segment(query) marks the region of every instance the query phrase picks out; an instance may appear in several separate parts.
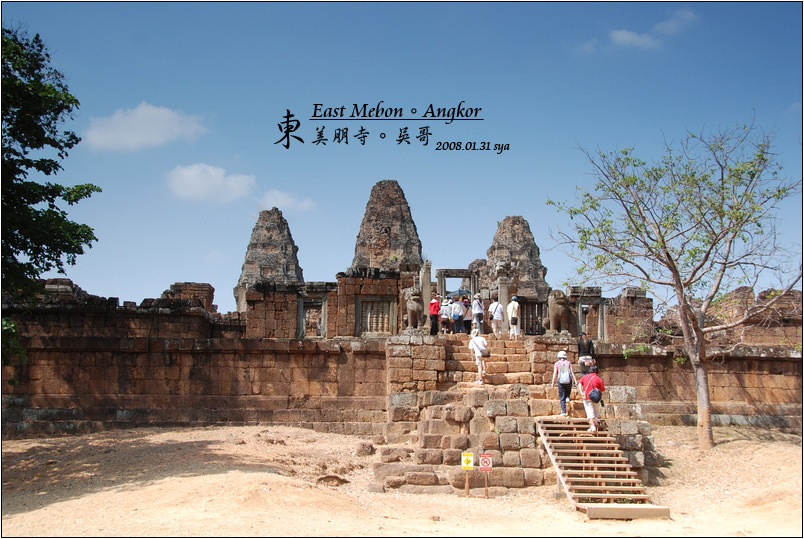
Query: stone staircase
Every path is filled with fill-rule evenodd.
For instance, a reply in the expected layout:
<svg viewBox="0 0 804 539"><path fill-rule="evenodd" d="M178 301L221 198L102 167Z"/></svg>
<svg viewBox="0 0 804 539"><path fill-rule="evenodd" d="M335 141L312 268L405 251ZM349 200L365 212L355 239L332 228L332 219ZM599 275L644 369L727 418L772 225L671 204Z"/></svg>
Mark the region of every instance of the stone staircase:
<svg viewBox="0 0 804 539"><path fill-rule="evenodd" d="M493 385L516 384L530 385L541 380L535 380L526 345L523 341L516 341L510 340L506 337L498 337L488 334L483 336L487 339L490 356L486 358L486 374L485 382ZM468 347L469 335L463 334L446 335L445 347L447 355L446 369L449 374L446 379L447 383L474 382L477 376L477 369L474 356Z"/></svg>
<svg viewBox="0 0 804 539"><path fill-rule="evenodd" d="M489 480L492 495L504 494L510 488L556 484L548 456L537 438L530 403L534 400L528 387L522 384L480 385L469 382L460 382L446 391L428 391L417 393L402 393L390 398L400 406L392 406L391 415L401 418L399 422L389 422L385 435L386 445L379 448L380 462L374 464L374 472L377 490L398 489L403 492L452 492L462 495L465 485L465 475L460 466L462 452L491 453L494 470L490 473ZM470 488L484 488L484 474L476 470L469 474ZM404 414L394 410L405 410Z"/></svg>
<svg viewBox="0 0 804 539"><path fill-rule="evenodd" d="M464 495L466 475L461 468L461 454L467 452L474 454L476 466L479 453L492 455L492 471L489 475L489 495L502 495L512 488L558 484L558 469L548 449L547 438L551 433L537 429L537 421L559 420L558 388L548 388L557 347L538 349L539 343L518 342L486 335L491 356L486 358L487 372L484 384L477 384L477 368L468 346L469 335L439 336L436 346L442 349L445 370L439 377L436 390L392 392L389 396L388 422L383 433L384 445L379 448L379 461L374 465L375 489L379 491L397 490L414 493L443 492ZM640 420L634 388L622 386L607 390L612 434L595 438L612 445L596 449L610 452L600 457L615 468L626 465L633 467L620 493L633 495L618 501L639 501L645 492L641 485L648 475L642 467L656 464L649 423ZM577 475L573 479L573 492L591 494L583 498L583 508L576 502L572 506L596 515L597 494L586 487L600 482ZM571 401L568 410L573 418L560 418L585 430L588 426L581 401ZM471 495L483 495L485 475L476 468L468 476ZM556 456L569 467L572 457L555 446Z"/></svg>

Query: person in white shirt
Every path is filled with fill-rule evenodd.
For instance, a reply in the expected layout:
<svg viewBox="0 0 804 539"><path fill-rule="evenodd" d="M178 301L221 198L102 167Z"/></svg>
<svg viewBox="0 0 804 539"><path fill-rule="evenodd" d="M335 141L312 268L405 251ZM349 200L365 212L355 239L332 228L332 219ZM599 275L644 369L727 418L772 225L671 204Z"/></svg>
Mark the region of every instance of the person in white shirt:
<svg viewBox="0 0 804 539"><path fill-rule="evenodd" d="M453 323L453 333L457 334L463 332L463 321L464 311L465 307L458 297L456 297L453 302L451 308L451 319Z"/></svg>
<svg viewBox="0 0 804 539"><path fill-rule="evenodd" d="M509 337L513 337L513 341L517 341L520 334L520 326L521 322L519 318L520 311L520 307L516 296L513 296L511 302L508 303L507 308L507 314L509 322Z"/></svg>
<svg viewBox="0 0 804 539"><path fill-rule="evenodd" d="M490 306L488 311L490 315L492 330L495 336L501 336L501 331L503 318L504 308L499 302L497 297L494 297L494 301Z"/></svg>
<svg viewBox="0 0 804 539"><path fill-rule="evenodd" d="M567 416L567 411L566 404L570 398L572 388L577 382L570 362L568 361L566 351L558 351L558 359L554 364L552 380L550 386L551 389L558 380L559 397L562 416Z"/></svg>
<svg viewBox="0 0 804 539"><path fill-rule="evenodd" d="M475 359L478 369L478 377L477 384L483 384L483 376L486 374L485 359L483 359L489 355L486 338L479 334L477 329L473 329L471 333L471 338L468 344L471 351L473 351L475 355Z"/></svg>
<svg viewBox="0 0 804 539"><path fill-rule="evenodd" d="M485 309L483 301L479 293L479 292L475 294L472 303L472 312L474 319L475 325L479 335L484 333L484 321Z"/></svg>
<svg viewBox="0 0 804 539"><path fill-rule="evenodd" d="M445 334L449 334L451 327L451 305L445 300L442 304L440 310L441 324L442 332Z"/></svg>

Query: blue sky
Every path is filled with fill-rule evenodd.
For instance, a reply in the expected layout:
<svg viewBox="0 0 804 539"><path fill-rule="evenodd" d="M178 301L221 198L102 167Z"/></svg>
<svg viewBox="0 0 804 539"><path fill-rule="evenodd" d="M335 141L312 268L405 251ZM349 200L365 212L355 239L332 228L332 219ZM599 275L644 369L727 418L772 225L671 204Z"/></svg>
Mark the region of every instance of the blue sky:
<svg viewBox="0 0 804 539"><path fill-rule="evenodd" d="M514 214L529 220L551 286L561 289L575 269L549 234L567 221L544 203L549 199L572 200L577 186L592 186L591 167L579 148L610 150L633 146L646 161L660 158L664 140L680 140L688 132L751 122L774 135L776 150L788 176L802 177L802 3L701 3L204 3L2 2L2 24L40 34L81 107L68 126L84 139L65 161L56 181L65 185L92 182L104 190L69 210L72 219L92 225L99 241L68 270L68 277L92 294L139 302L159 295L176 281L209 282L221 313L234 310L233 293L258 211L279 206L289 223L306 281L330 281L351 265L356 238L372 186L382 179L396 179L406 194L425 255L435 268L461 268L478 258L485 258L499 221ZM316 102L327 108L380 103L387 107L417 108L414 120L361 121L310 120ZM482 121L421 120L428 106L451 108L463 101L465 107L481 107ZM786 241L801 244L801 196L786 203L781 214ZM300 122L298 140L283 148L277 126L288 109ZM439 142L508 144L507 152L436 150ZM348 128L349 144L334 142L335 129ZM411 144L396 143L402 127L408 127ZM426 146L415 137L425 125L431 133ZM370 132L363 146L354 136L361 126ZM313 143L321 126L327 145Z"/></svg>

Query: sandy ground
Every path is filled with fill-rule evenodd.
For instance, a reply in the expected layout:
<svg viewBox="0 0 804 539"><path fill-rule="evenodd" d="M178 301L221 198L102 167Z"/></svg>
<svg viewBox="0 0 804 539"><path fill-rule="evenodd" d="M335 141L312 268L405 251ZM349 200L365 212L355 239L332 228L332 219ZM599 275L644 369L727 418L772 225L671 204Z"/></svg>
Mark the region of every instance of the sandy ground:
<svg viewBox="0 0 804 539"><path fill-rule="evenodd" d="M697 449L694 427L653 427L657 448L667 460L662 485L648 488L652 503L669 506L672 518L625 521L589 520L584 514L571 510L565 498L555 499L555 486L525 489L494 498L371 492L373 455L359 455L362 439L286 427L249 426L184 429L141 429L62 438L6 441L2 442L2 536L24 536L546 536L575 537L658 536L802 536L802 437L758 428L716 428L716 447L705 454Z"/></svg>

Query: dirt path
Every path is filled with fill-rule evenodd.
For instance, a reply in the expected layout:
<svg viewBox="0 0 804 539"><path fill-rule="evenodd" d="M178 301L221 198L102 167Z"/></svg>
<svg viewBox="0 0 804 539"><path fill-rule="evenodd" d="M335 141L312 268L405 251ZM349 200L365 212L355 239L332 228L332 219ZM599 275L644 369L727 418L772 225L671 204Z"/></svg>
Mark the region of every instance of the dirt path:
<svg viewBox="0 0 804 539"><path fill-rule="evenodd" d="M527 489L499 498L465 498L454 495L424 495L369 492L376 455L358 456L361 441L357 438L284 427L254 426L166 430L148 429L109 432L70 438L6 441L2 444L2 536L548 536L802 536L802 437L760 429L716 428L716 448L706 453L697 450L694 427L654 427L656 446L668 461L662 486L648 488L652 502L670 507L671 519L623 521L588 520L583 514L571 510L566 499L554 499L555 486Z"/></svg>

